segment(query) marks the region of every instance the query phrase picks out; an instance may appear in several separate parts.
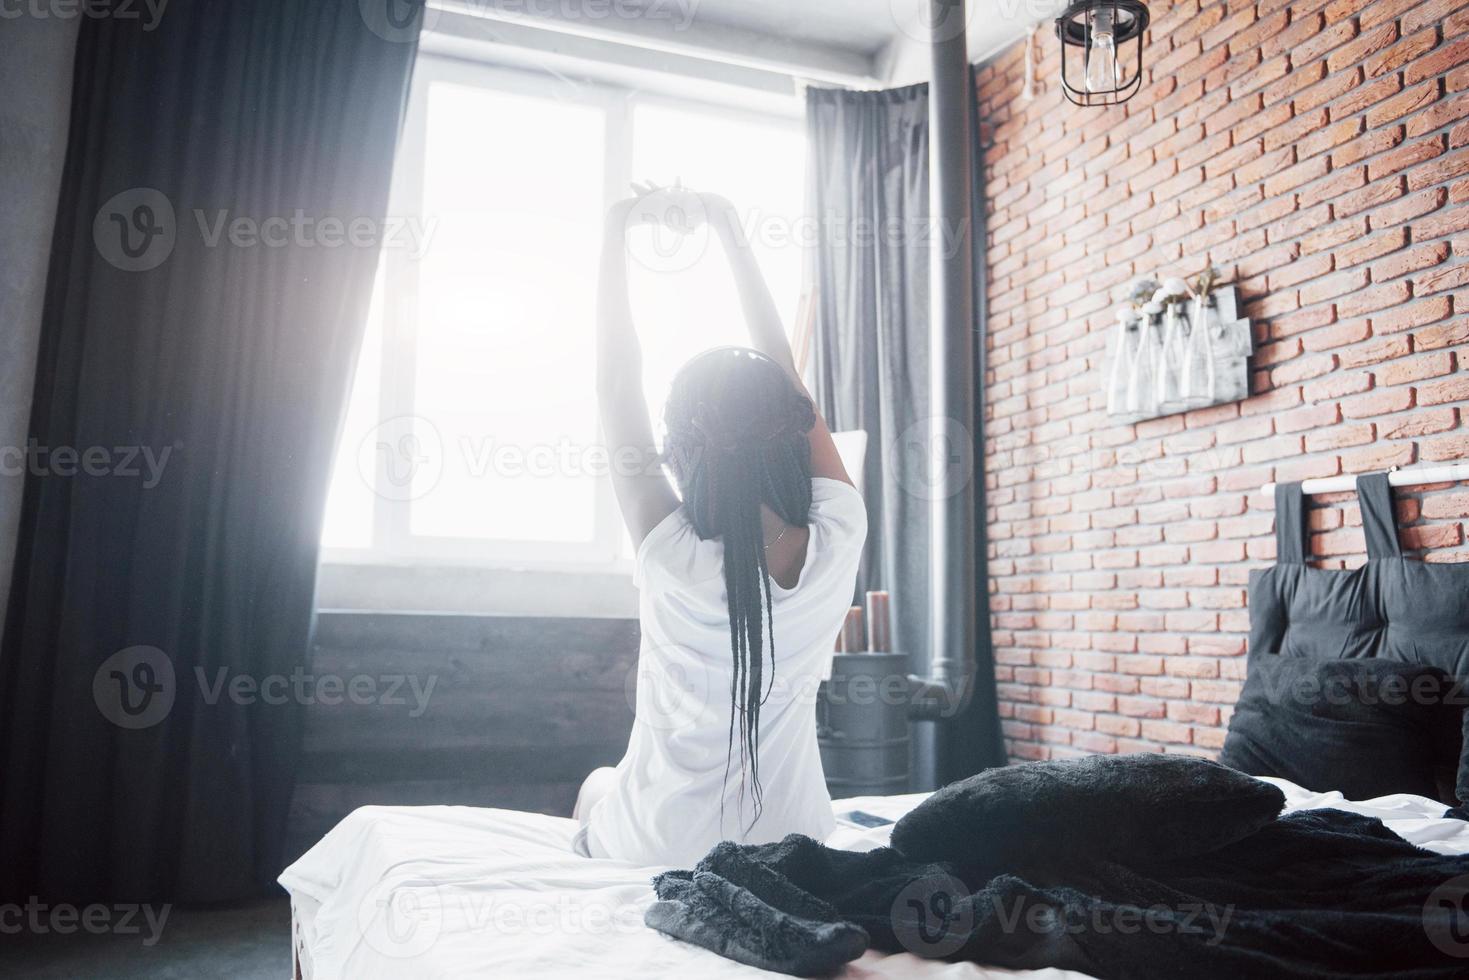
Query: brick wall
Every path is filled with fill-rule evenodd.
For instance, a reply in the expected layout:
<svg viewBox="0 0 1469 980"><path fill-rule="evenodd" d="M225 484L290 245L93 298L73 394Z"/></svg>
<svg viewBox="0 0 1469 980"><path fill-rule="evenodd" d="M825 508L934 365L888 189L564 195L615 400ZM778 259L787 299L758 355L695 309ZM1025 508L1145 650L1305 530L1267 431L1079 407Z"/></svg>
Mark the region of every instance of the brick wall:
<svg viewBox="0 0 1469 980"><path fill-rule="evenodd" d="M1001 710L1012 759L1145 750L1216 753L1244 671L1247 573L1274 560L1273 502L1257 492L1264 482L1330 476L1469 456L1469 0L1261 0L1257 2L1153 2L1144 90L1122 107L1081 110L1063 102L1058 90L1057 42L1046 26L1037 35L1039 92L1029 103L1021 99L1024 45L1017 44L986 63L979 80L989 210L989 364L985 387L991 590ZM1236 285L1255 328L1251 399L1138 424L1114 424L1104 416L1100 365L1119 292L1136 274L1190 275L1211 261ZM1428 560L1468 561L1469 487L1460 484L1399 496L1403 541ZM1337 566L1362 560L1360 520L1349 497L1317 502L1310 515L1316 554Z"/></svg>

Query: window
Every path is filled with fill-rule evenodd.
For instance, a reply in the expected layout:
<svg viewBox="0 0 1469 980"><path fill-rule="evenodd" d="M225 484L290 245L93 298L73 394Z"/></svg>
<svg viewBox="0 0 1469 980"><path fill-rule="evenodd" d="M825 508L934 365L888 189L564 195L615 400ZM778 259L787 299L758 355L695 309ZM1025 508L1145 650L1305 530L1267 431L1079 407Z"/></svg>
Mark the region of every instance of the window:
<svg viewBox="0 0 1469 980"><path fill-rule="evenodd" d="M796 310L803 259L796 238L804 177L804 139L798 121L427 56L420 58L395 171L393 218L408 229L385 249L334 474L323 541L328 559L578 566L616 561L628 552L599 443L593 376L596 271L604 209L637 177L718 190L733 200L788 323ZM695 236L670 253L648 228L632 232L631 292L655 426L672 374L688 357L710 346L747 341L722 249L710 236Z"/></svg>

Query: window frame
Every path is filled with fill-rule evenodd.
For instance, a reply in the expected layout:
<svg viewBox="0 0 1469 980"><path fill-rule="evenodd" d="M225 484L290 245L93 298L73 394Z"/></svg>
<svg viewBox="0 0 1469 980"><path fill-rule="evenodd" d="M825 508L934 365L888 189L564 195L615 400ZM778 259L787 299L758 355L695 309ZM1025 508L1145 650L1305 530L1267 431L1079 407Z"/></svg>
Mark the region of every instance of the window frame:
<svg viewBox="0 0 1469 980"><path fill-rule="evenodd" d="M636 109L641 105L657 105L800 129L801 116L744 108L707 98L683 96L592 78L575 78L536 71L443 53L419 52L392 177L390 214L423 214L429 93L436 83L457 84L592 106L603 112L603 205L627 195L633 175ZM387 467L375 464L372 497L371 544L354 547L321 545L322 564L445 567L468 566L491 570L519 570L598 575L631 573L632 561L610 479L598 477L594 496L593 537L591 543L446 537L412 533L411 515L415 500L400 500L384 488ZM415 418L415 400L420 273L418 261L401 248L380 251L382 340L376 417L383 426Z"/></svg>

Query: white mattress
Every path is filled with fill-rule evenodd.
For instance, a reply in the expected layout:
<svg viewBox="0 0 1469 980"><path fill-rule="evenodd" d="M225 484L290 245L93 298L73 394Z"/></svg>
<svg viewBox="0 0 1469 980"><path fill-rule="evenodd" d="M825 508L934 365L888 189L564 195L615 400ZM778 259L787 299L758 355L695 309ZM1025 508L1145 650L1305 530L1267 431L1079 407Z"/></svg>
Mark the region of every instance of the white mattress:
<svg viewBox="0 0 1469 980"><path fill-rule="evenodd" d="M437 806L429 807L363 807L349 816L279 877L292 898L297 968L306 980L420 978L593 976L605 978L773 976L661 935L643 925L643 912L655 898L649 878L660 869L579 857L568 849L577 824L567 819L507 810ZM1374 816L1408 841L1441 853L1469 853L1469 822L1441 818L1443 804L1400 794L1362 803L1347 802L1337 793L1315 794L1281 780L1270 780L1285 791L1290 809L1330 806ZM840 974L847 978L973 978L1015 976L1054 980L1081 976L1067 971L1014 971L925 960L907 953L891 955L870 951ZM918 795L858 798L833 804L839 815L857 809L896 820L925 797ZM829 844L864 851L885 844L891 827L865 829L840 823Z"/></svg>

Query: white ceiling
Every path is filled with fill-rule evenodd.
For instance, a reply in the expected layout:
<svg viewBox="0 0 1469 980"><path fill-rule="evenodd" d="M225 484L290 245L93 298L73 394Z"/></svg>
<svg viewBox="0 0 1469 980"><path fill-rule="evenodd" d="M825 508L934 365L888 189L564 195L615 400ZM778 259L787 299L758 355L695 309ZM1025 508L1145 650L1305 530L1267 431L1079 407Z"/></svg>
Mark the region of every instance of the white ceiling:
<svg viewBox="0 0 1469 980"><path fill-rule="evenodd" d="M720 26L786 39L815 47L834 48L870 59L877 79L890 82L886 68L904 60L898 49L910 49L908 57L927 45L929 0L669 0L691 4L695 22L704 27ZM1053 18L1065 5L1065 0L968 0L966 26L970 56L978 61L1023 36L1030 25Z"/></svg>
<svg viewBox="0 0 1469 980"><path fill-rule="evenodd" d="M839 48L870 57L877 55L898 34L899 28L891 8L896 7L906 16L911 16L918 0L765 0L696 0L695 21L707 26L722 25L774 36L783 36L806 43Z"/></svg>
<svg viewBox="0 0 1469 980"><path fill-rule="evenodd" d="M642 8L640 16L588 16L592 0L564 0L560 3L526 3L522 0L431 0L431 6L523 24L558 25L555 30L622 43L651 44L660 50L697 56L701 50L713 57L819 81L861 85L901 84L926 78L929 0L624 0L610 5L600 0L597 9L615 11ZM966 26L971 60L980 60L1023 36L1028 26L1055 16L1066 0L968 0Z"/></svg>

